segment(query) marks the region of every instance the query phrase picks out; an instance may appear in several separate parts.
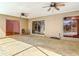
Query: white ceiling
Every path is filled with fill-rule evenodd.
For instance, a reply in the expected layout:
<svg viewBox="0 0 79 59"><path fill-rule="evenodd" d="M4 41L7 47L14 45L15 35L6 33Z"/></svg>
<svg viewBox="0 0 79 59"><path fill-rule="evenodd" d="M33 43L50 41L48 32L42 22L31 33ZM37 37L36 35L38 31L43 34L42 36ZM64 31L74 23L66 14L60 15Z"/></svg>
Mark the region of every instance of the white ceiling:
<svg viewBox="0 0 79 59"><path fill-rule="evenodd" d="M67 2L63 3L66 5L63 7L61 7L59 11L54 10L52 13L52 11L48 12L47 9L49 8L42 8L43 6L47 6L51 3L49 2L0 2L0 14L5 14L9 15L16 16L20 17L20 13L23 13L21 12L25 13L29 13L28 18L32 18L44 16L51 15L59 13L69 12L78 10L77 11L79 10L79 2Z"/></svg>

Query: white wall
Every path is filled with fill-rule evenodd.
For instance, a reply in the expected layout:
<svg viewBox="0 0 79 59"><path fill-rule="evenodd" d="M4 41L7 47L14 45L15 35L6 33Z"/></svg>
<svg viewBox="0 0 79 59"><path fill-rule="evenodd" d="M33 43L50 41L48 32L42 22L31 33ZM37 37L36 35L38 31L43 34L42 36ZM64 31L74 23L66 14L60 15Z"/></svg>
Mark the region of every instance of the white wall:
<svg viewBox="0 0 79 59"><path fill-rule="evenodd" d="M59 37L59 33L60 33L62 38L63 36L63 18L69 16L79 16L79 11L75 11L73 12L65 13L53 15L52 16L38 17L39 18L30 19L29 24L29 29L32 35L32 21L39 20L45 20L45 35L49 37L54 36Z"/></svg>
<svg viewBox="0 0 79 59"><path fill-rule="evenodd" d="M0 38L3 37L5 37L6 34L4 33L6 32L5 28L6 24L5 19L3 16L0 16Z"/></svg>

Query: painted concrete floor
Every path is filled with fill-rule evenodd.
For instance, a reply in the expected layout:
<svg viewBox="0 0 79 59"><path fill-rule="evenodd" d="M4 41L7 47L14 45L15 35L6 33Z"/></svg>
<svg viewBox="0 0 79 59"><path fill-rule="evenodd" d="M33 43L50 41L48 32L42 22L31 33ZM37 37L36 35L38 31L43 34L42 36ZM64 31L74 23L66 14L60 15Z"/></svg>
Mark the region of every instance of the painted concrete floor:
<svg viewBox="0 0 79 59"><path fill-rule="evenodd" d="M18 35L14 35L16 36L11 36L6 38L0 39L0 56L68 56L66 55L71 56L78 56L79 54L79 41L75 41L61 40L52 39L44 37L35 36L29 35L31 36L27 35L22 36Z"/></svg>

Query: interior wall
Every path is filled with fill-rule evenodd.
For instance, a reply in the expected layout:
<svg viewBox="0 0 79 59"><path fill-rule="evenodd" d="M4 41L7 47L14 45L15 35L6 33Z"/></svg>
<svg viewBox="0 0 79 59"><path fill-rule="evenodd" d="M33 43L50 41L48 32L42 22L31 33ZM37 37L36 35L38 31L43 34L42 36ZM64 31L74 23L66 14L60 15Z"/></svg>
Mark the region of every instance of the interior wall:
<svg viewBox="0 0 79 59"><path fill-rule="evenodd" d="M19 17L17 17L6 15L0 14L0 38L5 37L6 37L6 21L7 19L12 20L20 20L20 26L21 24L20 29L20 35L21 33L22 26L23 27L25 28L28 29L28 24L27 26L28 22L26 21L26 23L22 23L25 22L25 21L21 21ZM25 19L23 20L28 20L29 19ZM23 25L23 24L24 24L25 25ZM27 30L26 29L26 31L27 31Z"/></svg>
<svg viewBox="0 0 79 59"><path fill-rule="evenodd" d="M3 37L5 37L6 33L6 29L5 31L6 28L5 25L6 27L6 22L4 17L1 15L0 16L0 38Z"/></svg>
<svg viewBox="0 0 79 59"><path fill-rule="evenodd" d="M22 29L24 29L27 34L28 30L28 20L24 19L26 20L20 20L21 24L20 27L21 25L21 31L20 31L22 35Z"/></svg>
<svg viewBox="0 0 79 59"><path fill-rule="evenodd" d="M79 11L72 11L74 12L70 12L59 14L54 15L50 16L40 17L34 18L29 21L29 29L32 35L32 21L39 20L45 20L45 32L44 32L46 36L51 37L59 37L59 33L60 33L60 37L63 37L63 18L69 16L78 16L79 15Z"/></svg>

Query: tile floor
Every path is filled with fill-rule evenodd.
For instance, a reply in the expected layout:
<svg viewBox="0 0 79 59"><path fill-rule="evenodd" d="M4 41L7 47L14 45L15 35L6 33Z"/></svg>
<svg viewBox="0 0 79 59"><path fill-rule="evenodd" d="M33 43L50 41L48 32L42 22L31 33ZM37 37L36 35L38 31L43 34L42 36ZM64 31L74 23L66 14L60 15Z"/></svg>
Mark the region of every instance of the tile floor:
<svg viewBox="0 0 79 59"><path fill-rule="evenodd" d="M37 46L36 46L26 43L16 40L18 39L22 39L28 38L26 36L22 36L21 38L21 36L17 37L18 36L12 36L12 37L1 39L0 40L0 56L50 56L51 55L50 52L46 54L44 54L46 53L42 51L46 49L43 48L42 50L41 46L39 49ZM51 53L54 55L55 55L62 56L53 52ZM18 38L16 39L13 38ZM23 37L24 37L25 38L23 38ZM26 40L27 40L28 39L26 39ZM41 51L40 49L41 48ZM47 52L47 51L46 50L46 52Z"/></svg>
<svg viewBox="0 0 79 59"><path fill-rule="evenodd" d="M0 39L0 56L68 56L66 55L73 56L78 56L79 54L79 41L74 41L62 40L58 40L49 38L36 36L30 35L31 36L27 35L22 36L18 35L14 35L16 36L11 36L6 38Z"/></svg>

